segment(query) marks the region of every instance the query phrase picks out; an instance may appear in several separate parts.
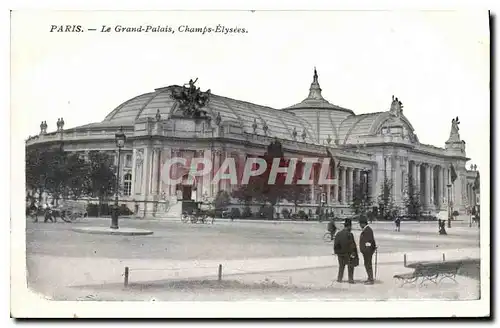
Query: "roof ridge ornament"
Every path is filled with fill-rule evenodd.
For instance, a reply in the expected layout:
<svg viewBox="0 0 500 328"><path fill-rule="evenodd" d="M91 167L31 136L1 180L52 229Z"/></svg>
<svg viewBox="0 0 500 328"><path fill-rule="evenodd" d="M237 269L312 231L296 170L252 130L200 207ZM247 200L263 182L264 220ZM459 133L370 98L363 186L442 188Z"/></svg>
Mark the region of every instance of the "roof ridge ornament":
<svg viewBox="0 0 500 328"><path fill-rule="evenodd" d="M324 100L324 99L321 94L322 89L321 88L318 81L318 75L316 67L314 67L314 69L313 82L311 83L309 95L308 95L307 99L311 99Z"/></svg>

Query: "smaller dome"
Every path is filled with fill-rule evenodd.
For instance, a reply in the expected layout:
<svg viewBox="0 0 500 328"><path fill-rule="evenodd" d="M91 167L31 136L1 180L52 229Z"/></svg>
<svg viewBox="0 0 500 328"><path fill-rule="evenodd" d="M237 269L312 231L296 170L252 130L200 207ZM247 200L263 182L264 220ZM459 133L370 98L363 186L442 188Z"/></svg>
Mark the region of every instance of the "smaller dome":
<svg viewBox="0 0 500 328"><path fill-rule="evenodd" d="M285 110L306 109L326 109L339 111L346 112L350 114L355 114L352 110L340 107L331 103L324 99L321 93L322 91L318 81L318 76L316 68L314 70L313 82L311 84L310 91L308 97L299 103L283 109Z"/></svg>

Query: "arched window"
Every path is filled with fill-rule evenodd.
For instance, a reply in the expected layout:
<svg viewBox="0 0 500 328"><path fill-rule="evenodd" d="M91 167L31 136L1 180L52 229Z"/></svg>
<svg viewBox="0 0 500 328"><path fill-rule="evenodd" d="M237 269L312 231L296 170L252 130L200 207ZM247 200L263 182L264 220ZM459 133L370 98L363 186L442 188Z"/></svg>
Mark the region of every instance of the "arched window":
<svg viewBox="0 0 500 328"><path fill-rule="evenodd" d="M124 196L130 196L131 194L132 181L132 177L131 173L126 173L124 176Z"/></svg>

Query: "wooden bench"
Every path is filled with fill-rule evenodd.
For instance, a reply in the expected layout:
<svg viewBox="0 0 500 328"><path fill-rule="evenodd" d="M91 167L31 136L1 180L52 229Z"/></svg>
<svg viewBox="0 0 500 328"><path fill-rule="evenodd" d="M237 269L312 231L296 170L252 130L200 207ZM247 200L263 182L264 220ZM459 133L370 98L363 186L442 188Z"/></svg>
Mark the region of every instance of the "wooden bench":
<svg viewBox="0 0 500 328"><path fill-rule="evenodd" d="M468 259L466 260L426 262L417 262L407 265L406 267L415 269L412 273L400 274L394 275L394 278L402 282L401 287L406 284L415 283L420 280L420 286L427 281L430 281L437 285L444 279L449 279L456 283L456 276L461 267L476 260Z"/></svg>

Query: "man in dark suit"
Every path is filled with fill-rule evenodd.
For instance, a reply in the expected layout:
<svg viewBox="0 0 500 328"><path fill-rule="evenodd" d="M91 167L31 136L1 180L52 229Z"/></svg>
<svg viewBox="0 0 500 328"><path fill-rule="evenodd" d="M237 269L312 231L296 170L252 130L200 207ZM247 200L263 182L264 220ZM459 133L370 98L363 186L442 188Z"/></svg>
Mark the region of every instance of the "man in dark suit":
<svg viewBox="0 0 500 328"><path fill-rule="evenodd" d="M362 253L364 261L364 265L367 273L368 278L365 284L373 284L374 282L372 262L373 255L377 247L374 237L373 231L369 225L365 217L361 217L359 221L362 231L360 235L360 243L359 241L360 248L360 252Z"/></svg>
<svg viewBox="0 0 500 328"><path fill-rule="evenodd" d="M359 263L359 258L357 252L357 247L355 241L354 236L351 231L352 224L350 219L346 219L344 225L344 229L338 232L335 237L334 246L334 253L337 255L339 264L339 269L337 281L342 282L343 277L346 265L348 268L348 279L349 283L354 283L354 269Z"/></svg>

